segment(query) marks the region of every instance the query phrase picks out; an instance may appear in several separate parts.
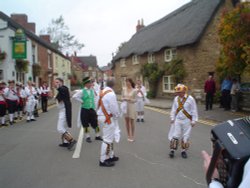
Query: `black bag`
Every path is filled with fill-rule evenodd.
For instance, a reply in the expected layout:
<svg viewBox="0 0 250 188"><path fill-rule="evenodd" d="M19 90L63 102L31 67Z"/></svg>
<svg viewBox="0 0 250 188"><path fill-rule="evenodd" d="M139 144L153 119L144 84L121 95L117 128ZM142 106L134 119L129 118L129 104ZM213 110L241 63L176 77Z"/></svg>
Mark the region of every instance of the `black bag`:
<svg viewBox="0 0 250 188"><path fill-rule="evenodd" d="M244 118L232 120L223 123L218 125L212 129L211 134L211 139L213 144L213 148L214 148L210 164L206 176L206 178L208 185L211 181L211 177L216 167L219 173L219 179L225 188L234 188L238 187L242 179L243 172L244 166L250 156L250 116Z"/></svg>

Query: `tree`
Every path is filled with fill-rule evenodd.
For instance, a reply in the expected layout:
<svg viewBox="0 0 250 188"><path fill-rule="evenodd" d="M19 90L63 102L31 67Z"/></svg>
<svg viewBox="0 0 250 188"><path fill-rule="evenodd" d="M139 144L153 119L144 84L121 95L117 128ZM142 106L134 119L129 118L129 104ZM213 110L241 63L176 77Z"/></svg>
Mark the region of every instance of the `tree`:
<svg viewBox="0 0 250 188"><path fill-rule="evenodd" d="M250 30L250 3L241 3L237 7L230 11L225 11L222 16L219 27L219 33L218 31L220 42L222 47L218 61L216 65L216 69L221 79L227 76L240 76L246 69L246 68L250 66L250 34L249 36Z"/></svg>
<svg viewBox="0 0 250 188"><path fill-rule="evenodd" d="M62 16L54 20L55 19L53 19L47 28L42 30L40 33L43 34L49 34L51 38L51 42L55 48L65 53L68 52L80 51L84 46L84 44L79 42L75 37L75 36L70 34L68 26L66 25Z"/></svg>
<svg viewBox="0 0 250 188"><path fill-rule="evenodd" d="M156 96L157 88L159 79L161 78L164 73L164 70L161 69L157 63L151 63L149 64L144 64L141 69L141 72L144 78L146 78L149 84L149 91L147 95L150 98L155 98Z"/></svg>
<svg viewBox="0 0 250 188"><path fill-rule="evenodd" d="M178 58L174 59L170 62L166 64L165 65L166 73L169 75L173 75L176 83L183 83L184 79L187 74L185 70L184 64L182 59Z"/></svg>

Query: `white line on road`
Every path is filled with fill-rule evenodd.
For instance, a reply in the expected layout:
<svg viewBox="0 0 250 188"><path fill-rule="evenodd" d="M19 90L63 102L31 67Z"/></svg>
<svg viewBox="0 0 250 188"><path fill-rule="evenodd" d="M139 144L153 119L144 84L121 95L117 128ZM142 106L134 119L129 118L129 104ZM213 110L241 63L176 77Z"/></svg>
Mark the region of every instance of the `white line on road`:
<svg viewBox="0 0 250 188"><path fill-rule="evenodd" d="M72 157L72 158L76 158L75 159L80 157L81 150L83 141L84 134L82 126L81 126L77 142L74 153Z"/></svg>

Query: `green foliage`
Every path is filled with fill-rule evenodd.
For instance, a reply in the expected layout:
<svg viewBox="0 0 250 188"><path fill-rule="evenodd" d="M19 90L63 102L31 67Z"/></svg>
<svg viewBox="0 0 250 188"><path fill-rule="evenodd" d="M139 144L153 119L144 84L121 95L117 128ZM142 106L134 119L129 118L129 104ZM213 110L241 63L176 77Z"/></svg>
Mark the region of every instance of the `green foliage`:
<svg viewBox="0 0 250 188"><path fill-rule="evenodd" d="M144 78L147 78L149 84L149 88L148 97L154 98L156 95L158 82L161 77L163 76L164 72L165 71L161 69L157 63L153 63L149 64L144 64L142 67L141 72Z"/></svg>
<svg viewBox="0 0 250 188"><path fill-rule="evenodd" d="M173 60L169 63L165 64L166 73L169 75L173 75L176 83L180 83L183 82L184 79L187 74L185 70L184 64L182 59L175 59Z"/></svg>
<svg viewBox="0 0 250 188"><path fill-rule="evenodd" d="M79 42L75 37L69 33L69 29L67 25L66 26L62 16L54 20L55 19L53 19L47 28L42 30L40 33L43 34L49 34L51 38L51 42L55 48L61 51L65 52L69 52L80 51L84 46L84 44Z"/></svg>
<svg viewBox="0 0 250 188"><path fill-rule="evenodd" d="M222 47L221 51L220 56L216 65L216 69L220 78L227 76L233 76L240 75L244 72L246 67L250 64L250 34L249 36L250 30L250 3L242 3L235 8L231 11L226 11L223 13L219 27L219 37Z"/></svg>
<svg viewBox="0 0 250 188"><path fill-rule="evenodd" d="M28 73L28 69L29 61L28 60L18 59L17 58L15 68L17 72L23 72Z"/></svg>

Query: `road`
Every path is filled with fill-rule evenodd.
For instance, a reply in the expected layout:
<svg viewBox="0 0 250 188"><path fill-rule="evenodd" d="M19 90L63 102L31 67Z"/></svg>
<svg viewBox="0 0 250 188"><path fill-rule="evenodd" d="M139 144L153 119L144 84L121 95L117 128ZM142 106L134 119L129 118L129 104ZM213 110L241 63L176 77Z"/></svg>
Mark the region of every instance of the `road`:
<svg viewBox="0 0 250 188"><path fill-rule="evenodd" d="M146 108L145 123L136 123L136 131L135 142L131 143L127 141L126 134L124 127L124 119L119 120L122 133L121 143L115 145L116 154L120 159L113 168L99 167L99 156L101 141L94 141L90 144L78 139L78 151L69 151L64 148L58 147L60 141L60 135L56 132L57 112L57 107L49 109L49 113L41 113L36 122L28 123L22 121L12 126L5 127L0 129L0 187L9 188L76 188L80 187L89 188L159 188L167 187L172 188L205 188L206 184L202 167L201 150L204 149L210 151L211 147L210 140L210 131L212 127L208 122L198 123L193 129L191 142L191 147L188 153L189 157L186 159L181 158L179 150L176 154L176 158L172 159L168 158L169 144L167 137L170 122L168 112L154 108ZM76 118L79 108L75 103L73 106L73 124L76 125ZM80 129L75 126L71 130L72 134L75 138L79 138ZM92 137L94 137L93 130Z"/></svg>

